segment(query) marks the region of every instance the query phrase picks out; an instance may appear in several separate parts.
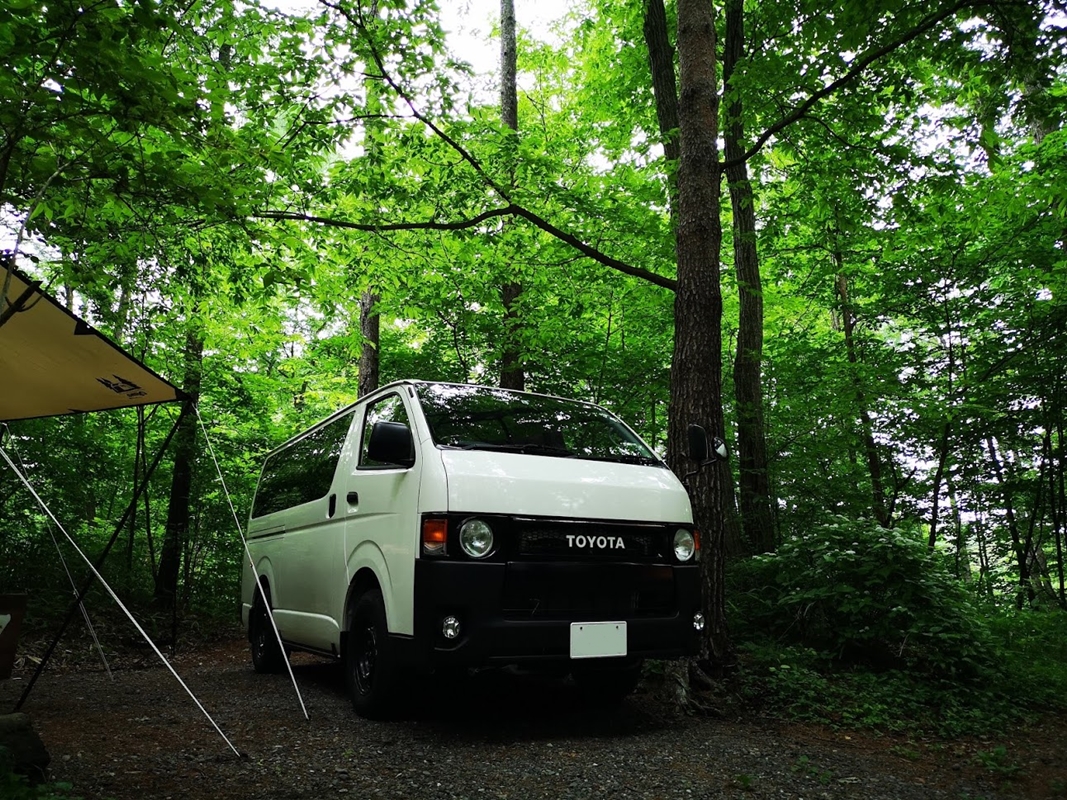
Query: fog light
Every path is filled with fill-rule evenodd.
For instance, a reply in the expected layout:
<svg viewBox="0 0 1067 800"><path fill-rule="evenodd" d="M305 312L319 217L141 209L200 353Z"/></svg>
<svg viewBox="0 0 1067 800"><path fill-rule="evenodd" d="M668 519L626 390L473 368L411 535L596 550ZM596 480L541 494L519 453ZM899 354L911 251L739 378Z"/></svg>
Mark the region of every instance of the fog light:
<svg viewBox="0 0 1067 800"><path fill-rule="evenodd" d="M460 621L454 616L449 615L443 618L441 630L445 639L452 640L456 639L460 633Z"/></svg>
<svg viewBox="0 0 1067 800"><path fill-rule="evenodd" d="M699 632L703 630L705 626L705 621L704 616L701 612L696 612L693 617L693 626L694 630Z"/></svg>

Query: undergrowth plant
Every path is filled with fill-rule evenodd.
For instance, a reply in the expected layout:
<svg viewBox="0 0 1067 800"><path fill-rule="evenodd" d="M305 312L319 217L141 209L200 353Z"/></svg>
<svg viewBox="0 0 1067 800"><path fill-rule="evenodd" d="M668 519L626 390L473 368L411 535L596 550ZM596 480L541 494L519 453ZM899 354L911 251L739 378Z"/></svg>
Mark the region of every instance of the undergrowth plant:
<svg viewBox="0 0 1067 800"><path fill-rule="evenodd" d="M71 794L72 786L66 783L60 782L31 783L26 777L15 771L13 758L9 750L5 746L0 746L0 798L7 800L81 800Z"/></svg>
<svg viewBox="0 0 1067 800"><path fill-rule="evenodd" d="M776 553L753 557L735 568L734 608L739 630L810 648L829 661L846 665L862 665L876 669L909 669L934 677L969 680L990 670L995 662L989 630L969 593L953 578L936 553L931 553L917 534L905 529L884 529L874 522L837 517L783 542Z"/></svg>
<svg viewBox="0 0 1067 800"><path fill-rule="evenodd" d="M866 727L952 736L1004 727L1038 711L1067 708L1067 613L1000 609L977 599L947 571L938 553L931 553L915 530L886 530L870 522L836 518L782 544L778 552L740 561L731 567L732 626L738 642L741 693L745 699L779 715L852 727Z"/></svg>

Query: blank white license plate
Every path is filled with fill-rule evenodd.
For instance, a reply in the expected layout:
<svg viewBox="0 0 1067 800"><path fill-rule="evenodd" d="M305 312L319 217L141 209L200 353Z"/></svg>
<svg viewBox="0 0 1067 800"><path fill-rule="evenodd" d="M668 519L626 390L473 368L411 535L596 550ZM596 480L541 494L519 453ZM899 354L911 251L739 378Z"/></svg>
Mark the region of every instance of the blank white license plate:
<svg viewBox="0 0 1067 800"><path fill-rule="evenodd" d="M574 659L627 656L627 622L594 622L570 623L570 657Z"/></svg>

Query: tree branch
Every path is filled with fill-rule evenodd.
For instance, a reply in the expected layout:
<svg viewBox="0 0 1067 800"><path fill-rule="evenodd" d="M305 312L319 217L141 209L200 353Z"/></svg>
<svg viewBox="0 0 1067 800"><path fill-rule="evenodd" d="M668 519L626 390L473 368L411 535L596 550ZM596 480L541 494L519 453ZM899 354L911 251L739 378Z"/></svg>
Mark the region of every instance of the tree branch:
<svg viewBox="0 0 1067 800"><path fill-rule="evenodd" d="M492 218L508 216L515 212L512 206L489 210L470 219L453 222L439 222L433 221L388 223L359 223L333 218L295 212L277 211L270 210L251 213L252 218L305 222L309 222L337 228L374 232L420 230L458 231L474 227Z"/></svg>
<svg viewBox="0 0 1067 800"><path fill-rule="evenodd" d="M740 157L723 162L720 166L725 169L747 161L758 153L770 138L787 127L807 115L808 111L819 102L855 80L873 63L907 44L925 33L940 22L967 8L994 4L998 0L960 0L952 5L932 15L897 38L869 52L854 62L853 66L842 76L811 95L806 100L760 134L751 147Z"/></svg>
<svg viewBox="0 0 1067 800"><path fill-rule="evenodd" d="M672 291L676 289L676 281L645 269L628 264L605 254L574 236L558 228L534 212L514 204L505 207L488 210L470 219L451 222L426 221L422 222L374 223L361 223L304 213L270 210L251 213L252 218L316 223L330 227L373 232L434 230L455 231L472 228L490 219L508 216L514 216L525 220L600 264L625 274L641 279Z"/></svg>
<svg viewBox="0 0 1067 800"><path fill-rule="evenodd" d="M676 286L675 280L612 258L574 236L556 227L539 215L514 203L508 191L490 176L480 161L460 143L418 110L414 101L393 78L386 68L384 60L368 36L367 43L370 54L382 78L407 106L413 117L428 128L458 154L481 178L489 188L508 204L507 208L483 213L467 223L409 223L396 226L347 224L337 226L365 230L457 230L471 227L490 217L512 215L525 219L533 225L603 265L623 273L674 291ZM353 16L351 12L331 0L319 0L323 5L337 12L366 34L366 26L361 16ZM297 216L308 221L326 221ZM292 219L284 216L272 218Z"/></svg>

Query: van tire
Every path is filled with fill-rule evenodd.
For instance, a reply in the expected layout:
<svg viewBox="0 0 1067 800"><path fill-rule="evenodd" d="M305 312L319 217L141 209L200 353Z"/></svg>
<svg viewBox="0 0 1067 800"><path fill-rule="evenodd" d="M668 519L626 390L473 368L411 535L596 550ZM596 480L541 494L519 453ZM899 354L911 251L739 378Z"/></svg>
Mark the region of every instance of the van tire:
<svg viewBox="0 0 1067 800"><path fill-rule="evenodd" d="M360 596L353 609L350 626L346 639L345 668L346 680L354 711L361 716L372 719L382 719L395 709L398 669L387 626L384 602L380 589L373 589Z"/></svg>
<svg viewBox="0 0 1067 800"><path fill-rule="evenodd" d="M286 654L279 644L277 636L269 618L266 608L262 601L257 601L251 613L249 625L249 635L251 647L251 654L254 671L261 674L278 674L284 670L286 659Z"/></svg>

